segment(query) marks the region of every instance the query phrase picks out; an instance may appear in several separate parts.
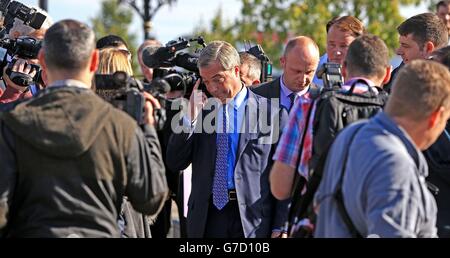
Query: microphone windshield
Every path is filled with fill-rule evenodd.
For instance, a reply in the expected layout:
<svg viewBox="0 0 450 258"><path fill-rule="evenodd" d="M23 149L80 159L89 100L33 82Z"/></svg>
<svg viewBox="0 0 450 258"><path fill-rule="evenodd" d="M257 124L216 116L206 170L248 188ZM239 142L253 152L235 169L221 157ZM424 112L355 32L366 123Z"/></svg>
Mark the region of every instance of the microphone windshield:
<svg viewBox="0 0 450 258"><path fill-rule="evenodd" d="M150 68L156 68L160 66L159 63L159 57L162 56L161 51L162 53L161 49L165 49L164 48L157 46L147 46L142 52L142 60L145 65Z"/></svg>

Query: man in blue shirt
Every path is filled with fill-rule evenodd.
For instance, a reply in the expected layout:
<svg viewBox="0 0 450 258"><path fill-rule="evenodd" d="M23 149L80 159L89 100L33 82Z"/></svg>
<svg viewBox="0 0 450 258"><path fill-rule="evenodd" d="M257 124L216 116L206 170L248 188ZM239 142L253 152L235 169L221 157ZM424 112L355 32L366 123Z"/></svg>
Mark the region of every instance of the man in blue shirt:
<svg viewBox="0 0 450 258"><path fill-rule="evenodd" d="M327 53L320 57L320 61L318 65L317 70L319 70L323 64L328 62L335 63L343 65L348 49L351 43L359 36L363 35L364 31L364 27L362 22L356 18L352 16L344 16L340 17L336 17L327 23L327 45L326 49ZM319 87L323 87L323 80L315 75L314 76L313 83Z"/></svg>
<svg viewBox="0 0 450 258"><path fill-rule="evenodd" d="M450 117L450 73L446 67L434 62L422 60L416 60L405 66L400 72L384 112L365 123L358 123L347 128L337 137L329 153L321 183L315 197L316 210L318 209L317 227L315 233L315 237L350 237L350 226L343 221L343 212L339 212L335 195L338 182L343 174L342 187L343 204L356 231L363 237L436 237L436 204L424 181L429 169L421 151L429 147L443 131L447 121Z"/></svg>
<svg viewBox="0 0 450 258"><path fill-rule="evenodd" d="M305 95L309 89L319 61L319 49L315 42L310 38L303 36L292 38L286 45L283 56L279 59L283 70L282 76L272 81L260 85L252 89L252 91L261 96L271 99L275 99L279 100L280 106L288 111L290 111L293 105L294 100Z"/></svg>
<svg viewBox="0 0 450 258"><path fill-rule="evenodd" d="M192 189L188 204L187 229L188 237L205 238L235 238L252 237L265 238L273 236L271 231L282 228L287 216L287 202L279 202L271 195L268 177L272 162L270 158L274 151L274 145L278 140L280 124L278 105L271 105L270 101L249 91L240 80L240 61L238 53L228 42L214 41L201 51L198 63L200 73L207 90L215 98L206 100L204 96L197 97L199 82L195 86L187 110L187 115L182 117L182 132L176 128L169 141L167 152L167 164L172 171L183 170L192 162Z"/></svg>

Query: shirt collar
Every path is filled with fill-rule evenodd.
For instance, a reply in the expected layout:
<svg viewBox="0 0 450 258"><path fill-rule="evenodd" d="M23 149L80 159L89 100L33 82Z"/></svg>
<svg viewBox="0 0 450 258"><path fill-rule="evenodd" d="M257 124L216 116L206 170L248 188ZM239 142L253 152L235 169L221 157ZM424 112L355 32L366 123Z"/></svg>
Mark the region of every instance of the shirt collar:
<svg viewBox="0 0 450 258"><path fill-rule="evenodd" d="M376 84L372 81L366 78L362 77L354 77L350 79L351 80L346 81L345 85L351 85L357 81L357 80L361 80L365 82L367 85L372 86L380 86L378 85L374 85Z"/></svg>
<svg viewBox="0 0 450 258"><path fill-rule="evenodd" d="M240 91L227 105L228 106L233 106L235 109L239 109L240 107L244 102L247 96L248 90L246 86L244 84Z"/></svg>
<svg viewBox="0 0 450 258"><path fill-rule="evenodd" d="M50 85L47 87L68 87L66 86L75 87L88 89L92 88L91 87L80 81L71 79L66 79L68 80L61 80L55 81Z"/></svg>

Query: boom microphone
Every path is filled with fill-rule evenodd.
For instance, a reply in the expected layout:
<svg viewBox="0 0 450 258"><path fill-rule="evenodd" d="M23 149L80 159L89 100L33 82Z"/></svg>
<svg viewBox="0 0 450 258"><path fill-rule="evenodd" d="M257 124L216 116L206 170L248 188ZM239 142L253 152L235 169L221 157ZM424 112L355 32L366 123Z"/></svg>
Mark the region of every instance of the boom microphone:
<svg viewBox="0 0 450 258"><path fill-rule="evenodd" d="M179 53L176 57L174 61L175 61L175 65L183 68L193 72L199 72L197 64L198 62L198 57L190 54L188 53Z"/></svg>
<svg viewBox="0 0 450 258"><path fill-rule="evenodd" d="M164 47L153 46L149 46L145 48L144 49L142 53L142 60L145 65L150 68L166 67L170 67L172 65L169 63L164 62L164 60L168 60L172 58L173 58L173 53L171 53Z"/></svg>

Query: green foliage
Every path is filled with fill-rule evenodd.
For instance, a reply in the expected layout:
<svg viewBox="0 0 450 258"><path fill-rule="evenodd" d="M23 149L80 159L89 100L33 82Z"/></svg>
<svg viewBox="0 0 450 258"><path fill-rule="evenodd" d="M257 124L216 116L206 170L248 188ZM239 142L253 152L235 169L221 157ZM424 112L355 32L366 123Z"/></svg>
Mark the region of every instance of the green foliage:
<svg viewBox="0 0 450 258"><path fill-rule="evenodd" d="M127 42L129 49L133 54L133 70L135 74L139 70L137 65L136 52L137 49L136 44L136 35L130 32L130 26L132 22L133 16L132 10L123 6L118 4L116 0L103 0L101 9L97 16L91 19L92 27L96 35L97 40L98 39L104 36L112 34L117 35L121 37Z"/></svg>
<svg viewBox="0 0 450 258"><path fill-rule="evenodd" d="M224 23L220 10L213 20L210 28L196 29L195 34L201 33L207 39L212 38L226 40L233 44L238 45L245 41L261 44L267 54L275 61L275 66L279 66L277 58L282 54L283 47L288 38L300 35L306 35L312 37L319 46L321 53L325 53L326 43L326 23L335 16L342 15L353 15L363 21L368 32L382 37L393 54L398 44L397 26L404 20L399 11L400 6L417 5L424 1L418 0L241 0L243 5L241 11L241 16L233 22Z"/></svg>

